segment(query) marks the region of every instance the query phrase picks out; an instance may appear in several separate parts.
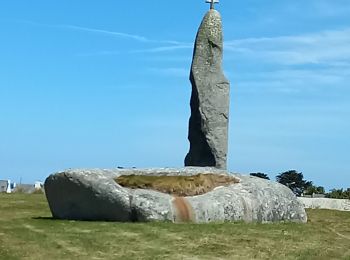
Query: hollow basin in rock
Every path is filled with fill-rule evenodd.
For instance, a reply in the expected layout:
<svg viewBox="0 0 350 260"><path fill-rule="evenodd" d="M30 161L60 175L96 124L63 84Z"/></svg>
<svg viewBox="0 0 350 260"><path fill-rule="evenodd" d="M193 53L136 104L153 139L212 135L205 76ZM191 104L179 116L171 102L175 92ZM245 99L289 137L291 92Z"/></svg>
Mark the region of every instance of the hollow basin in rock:
<svg viewBox="0 0 350 260"><path fill-rule="evenodd" d="M238 221L263 223L284 221L305 223L308 219L302 203L297 199L290 189L278 183L254 177L235 174L213 168L201 167L187 167L185 168L121 169L106 170L98 169L82 169L68 170L50 175L45 182L45 191L52 215L57 219L100 221L139 222L158 221L205 223L212 222ZM115 180L118 176L127 175L172 176L191 176L200 174L217 174L234 176L239 179L239 183L214 188L213 190L201 195L184 197L179 197L157 191L144 189L131 189L120 186Z"/></svg>

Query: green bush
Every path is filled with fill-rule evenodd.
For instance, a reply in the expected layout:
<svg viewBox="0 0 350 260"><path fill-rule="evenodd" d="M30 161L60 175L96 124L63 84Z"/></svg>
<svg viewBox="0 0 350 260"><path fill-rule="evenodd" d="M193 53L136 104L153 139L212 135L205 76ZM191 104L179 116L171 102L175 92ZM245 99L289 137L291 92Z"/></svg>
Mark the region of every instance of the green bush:
<svg viewBox="0 0 350 260"><path fill-rule="evenodd" d="M325 190L324 187L320 186L319 187L315 186L311 185L313 186L308 187L304 192L305 195L321 194L325 194Z"/></svg>
<svg viewBox="0 0 350 260"><path fill-rule="evenodd" d="M34 194L44 194L44 193L43 189L36 189L31 193Z"/></svg>
<svg viewBox="0 0 350 260"><path fill-rule="evenodd" d="M333 189L327 194L326 195L327 198L340 199L350 199L350 188L346 189L348 190L338 189Z"/></svg>
<svg viewBox="0 0 350 260"><path fill-rule="evenodd" d="M12 192L15 193L22 193L20 194L24 193L25 193L25 192L24 188L20 187L16 187L14 191Z"/></svg>

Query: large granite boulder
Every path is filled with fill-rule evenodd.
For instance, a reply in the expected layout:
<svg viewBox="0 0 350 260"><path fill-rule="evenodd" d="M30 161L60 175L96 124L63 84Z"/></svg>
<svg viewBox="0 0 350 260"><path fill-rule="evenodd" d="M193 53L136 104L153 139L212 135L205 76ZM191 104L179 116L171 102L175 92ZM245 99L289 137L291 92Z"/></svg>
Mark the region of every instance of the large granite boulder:
<svg viewBox="0 0 350 260"><path fill-rule="evenodd" d="M202 195L187 197L178 197L152 190L138 189L131 189L120 186L115 180L118 176L125 175L177 176L191 176L201 174L220 174L227 175L228 172L212 168L190 167L179 169L168 169L164 168L139 170L135 169L96 170L69 170L51 175L46 179L45 186L46 194L53 217L59 219L82 220L131 221L162 221L179 222L190 221L196 223L235 221L256 222L260 223L286 221L306 223L307 217L303 205L287 187L277 183L249 176L234 175L241 181L226 187L222 186Z"/></svg>
<svg viewBox="0 0 350 260"><path fill-rule="evenodd" d="M190 80L192 85L191 108L191 115L189 123L189 133L188 138L190 142L190 150L185 159L185 166L199 166L203 167L208 166L226 169L227 165L228 135L229 103L229 91L230 87L229 82L224 75L222 68L223 46L223 38L221 17L218 11L214 10L210 10L204 17L197 34L190 76Z"/></svg>

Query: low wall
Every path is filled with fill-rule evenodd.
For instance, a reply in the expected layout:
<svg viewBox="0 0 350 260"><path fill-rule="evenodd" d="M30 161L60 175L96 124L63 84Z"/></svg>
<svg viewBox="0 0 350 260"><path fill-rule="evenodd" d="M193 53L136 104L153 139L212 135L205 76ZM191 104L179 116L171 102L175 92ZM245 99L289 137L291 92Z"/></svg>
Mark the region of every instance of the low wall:
<svg viewBox="0 0 350 260"><path fill-rule="evenodd" d="M346 211L350 211L350 200L346 199L339 199L319 198L309 198L299 197L298 199L303 203L305 208L318 209L326 209L335 210Z"/></svg>

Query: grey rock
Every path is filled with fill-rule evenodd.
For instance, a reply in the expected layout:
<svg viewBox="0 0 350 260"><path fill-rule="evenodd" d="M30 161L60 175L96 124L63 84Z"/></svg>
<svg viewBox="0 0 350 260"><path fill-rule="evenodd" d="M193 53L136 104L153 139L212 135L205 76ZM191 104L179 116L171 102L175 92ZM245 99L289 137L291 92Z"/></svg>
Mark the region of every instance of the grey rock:
<svg viewBox="0 0 350 260"><path fill-rule="evenodd" d="M190 150L185 159L185 166L208 166L226 169L227 164L228 136L229 102L229 96L230 86L229 82L224 75L222 68L223 46L223 42L222 23L220 14L215 10L210 10L205 16L200 26L196 39L190 78L192 85L191 108L191 115L189 123L189 133L188 138L190 142Z"/></svg>
<svg viewBox="0 0 350 260"><path fill-rule="evenodd" d="M178 169L163 168L155 169L147 169L83 170L70 170L54 174L48 177L45 183L46 194L53 217L60 219L83 220L132 221L144 222L151 221L167 221L174 222L191 221L195 223L234 221L257 222L263 223L268 222L290 221L306 223L307 217L303 205L287 187L277 183L250 176L234 175L240 179L240 183L224 187L217 187L213 191L198 196L178 198L171 195L151 190L123 188L114 181L117 176L134 174L143 175L168 176L184 175L189 176L200 174L229 174L228 172L211 168L189 167Z"/></svg>
<svg viewBox="0 0 350 260"><path fill-rule="evenodd" d="M341 211L350 211L350 200L348 199L341 199L321 198L309 198L301 197L297 199L302 202L305 208L318 209L325 209Z"/></svg>
<svg viewBox="0 0 350 260"><path fill-rule="evenodd" d="M208 222L213 221L218 222L223 221L234 221L257 222L261 223L285 221L298 222L307 222L307 215L302 205L297 199L290 189L278 183L249 176L239 176L241 183L221 188L207 194L189 198L190 203L196 212L200 212L203 214L197 214L196 222Z"/></svg>
<svg viewBox="0 0 350 260"><path fill-rule="evenodd" d="M77 171L70 170L49 176L46 180L44 185L47 198L53 217L59 219L82 220L105 220L110 221L114 220L123 221L129 221L131 213L130 204L130 193L126 190L120 189L113 179L115 175L109 171L101 170L81 170Z"/></svg>

